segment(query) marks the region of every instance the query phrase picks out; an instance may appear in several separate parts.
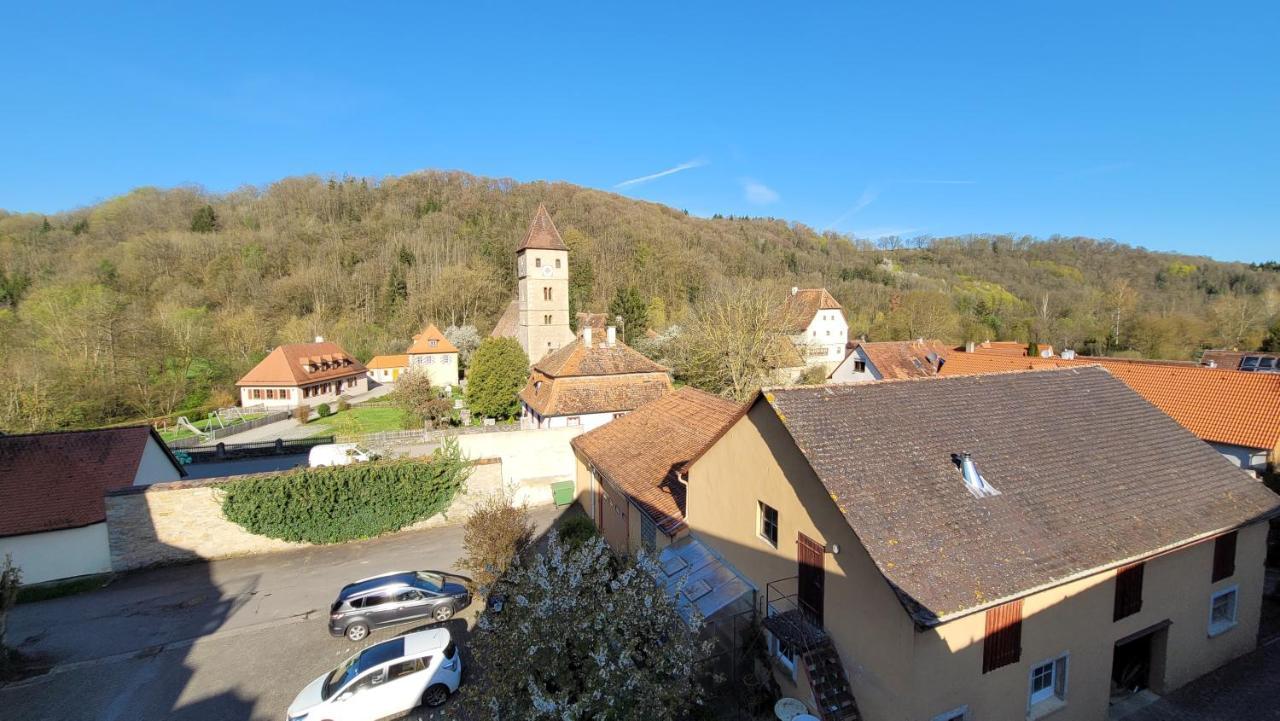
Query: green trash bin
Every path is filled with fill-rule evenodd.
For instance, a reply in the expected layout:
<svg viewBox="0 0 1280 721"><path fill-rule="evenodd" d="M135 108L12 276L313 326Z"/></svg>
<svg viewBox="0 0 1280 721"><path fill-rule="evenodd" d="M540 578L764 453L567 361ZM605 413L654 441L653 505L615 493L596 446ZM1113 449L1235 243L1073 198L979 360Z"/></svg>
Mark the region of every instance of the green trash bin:
<svg viewBox="0 0 1280 721"><path fill-rule="evenodd" d="M571 481L560 481L551 484L554 504L558 507L570 505L574 501L575 491L575 483Z"/></svg>

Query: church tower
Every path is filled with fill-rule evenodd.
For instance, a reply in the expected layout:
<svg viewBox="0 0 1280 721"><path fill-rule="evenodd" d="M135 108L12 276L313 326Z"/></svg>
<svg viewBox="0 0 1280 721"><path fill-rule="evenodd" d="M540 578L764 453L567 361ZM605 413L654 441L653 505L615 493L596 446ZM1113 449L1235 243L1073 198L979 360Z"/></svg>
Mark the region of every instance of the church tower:
<svg viewBox="0 0 1280 721"><path fill-rule="evenodd" d="M532 363L536 363L549 353L572 342L575 338L570 326L569 315L568 250L544 205L540 204L528 231L516 250L518 286L518 326L516 336Z"/></svg>

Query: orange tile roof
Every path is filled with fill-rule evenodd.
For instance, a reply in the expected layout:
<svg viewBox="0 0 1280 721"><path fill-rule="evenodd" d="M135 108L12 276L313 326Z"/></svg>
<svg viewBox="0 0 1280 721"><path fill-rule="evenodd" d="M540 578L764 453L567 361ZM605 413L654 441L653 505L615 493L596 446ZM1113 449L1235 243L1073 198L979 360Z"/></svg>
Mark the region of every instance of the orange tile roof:
<svg viewBox="0 0 1280 721"><path fill-rule="evenodd" d="M537 249L568 251L568 247L564 243L544 204L539 204L538 208L526 234L516 250Z"/></svg>
<svg viewBox="0 0 1280 721"><path fill-rule="evenodd" d="M542 417L611 413L631 411L671 391L672 385L669 376L664 372L584 376L550 377L535 369L518 397Z"/></svg>
<svg viewBox="0 0 1280 721"><path fill-rule="evenodd" d="M842 310L842 306L835 299L824 287L813 289L799 289L793 294L788 295L784 310L786 318L786 329L790 332L797 332L808 328L816 313L821 310Z"/></svg>
<svg viewBox="0 0 1280 721"><path fill-rule="evenodd" d="M610 483L624 493L655 521L663 533L673 534L685 526L685 487L678 477L740 414L741 405L690 387L684 387L640 407L631 413L575 438L571 442L576 452Z"/></svg>
<svg viewBox="0 0 1280 721"><path fill-rule="evenodd" d="M396 355L381 355L371 358L366 367L371 370L376 369L384 369L407 368L409 364L409 358L407 354L398 354Z"/></svg>
<svg viewBox="0 0 1280 721"><path fill-rule="evenodd" d="M909 341L861 342L856 344L855 351L859 346L884 379L895 379L925 377L936 375L936 363L928 358L929 354L945 358L950 351L946 345L936 340L913 340Z"/></svg>
<svg viewBox="0 0 1280 721"><path fill-rule="evenodd" d="M946 376L1085 365L1101 365L1140 395L1204 441L1270 450L1280 448L1280 374L1261 374L1209 368L1184 363L1108 358L1077 357L1073 360L1001 356L989 353L950 353L939 375Z"/></svg>
<svg viewBox="0 0 1280 721"><path fill-rule="evenodd" d="M414 341L406 353L411 355L422 354L457 353L458 349L454 346L434 324L430 324L414 337Z"/></svg>
<svg viewBox="0 0 1280 721"><path fill-rule="evenodd" d="M666 373L668 369L631 348L620 340L611 345L607 344L604 338L594 338L591 346L587 347L581 337L553 352L534 364L535 369L551 377L611 375L633 373Z"/></svg>
<svg viewBox="0 0 1280 721"><path fill-rule="evenodd" d="M367 368L337 344L332 342L286 344L278 346L237 382L236 386L249 386L272 385L295 386L364 374ZM307 371L308 364L320 366L314 371Z"/></svg>

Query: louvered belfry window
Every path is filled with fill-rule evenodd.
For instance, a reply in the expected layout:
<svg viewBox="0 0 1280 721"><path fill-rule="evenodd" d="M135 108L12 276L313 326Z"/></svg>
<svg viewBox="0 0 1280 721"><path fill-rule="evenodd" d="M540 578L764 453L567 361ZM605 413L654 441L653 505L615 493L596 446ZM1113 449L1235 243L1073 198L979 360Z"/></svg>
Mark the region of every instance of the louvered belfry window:
<svg viewBox="0 0 1280 721"><path fill-rule="evenodd" d="M1144 570L1144 564L1139 563L1123 567L1117 570L1113 621L1117 621L1140 611L1142 606L1142 597Z"/></svg>
<svg viewBox="0 0 1280 721"><path fill-rule="evenodd" d="M984 643L983 674L988 672L1019 661L1021 650L1022 599L1018 599L986 611L986 631Z"/></svg>

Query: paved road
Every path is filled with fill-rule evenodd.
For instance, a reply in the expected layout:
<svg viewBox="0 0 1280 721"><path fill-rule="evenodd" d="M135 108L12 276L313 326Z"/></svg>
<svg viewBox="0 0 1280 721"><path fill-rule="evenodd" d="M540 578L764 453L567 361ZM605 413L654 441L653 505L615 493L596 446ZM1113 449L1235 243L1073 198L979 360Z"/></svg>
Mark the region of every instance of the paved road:
<svg viewBox="0 0 1280 721"><path fill-rule="evenodd" d="M366 644L357 645L327 635L327 608L338 588L351 580L391 570L431 567L453 570L461 552L461 527L453 526L408 533L364 542L149 571L128 576L97 592L16 607L10 619L9 640L22 650L56 665L49 674L0 688L0 717L26 721L127 721L264 719L278 721L298 690L362 646L413 628L398 628L375 632ZM474 607L447 623L455 633L464 634L476 614ZM546 507L533 512L540 532L561 512Z"/></svg>

